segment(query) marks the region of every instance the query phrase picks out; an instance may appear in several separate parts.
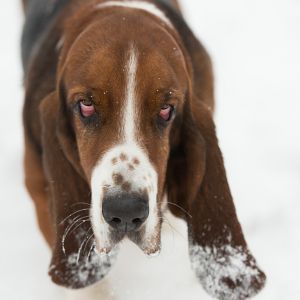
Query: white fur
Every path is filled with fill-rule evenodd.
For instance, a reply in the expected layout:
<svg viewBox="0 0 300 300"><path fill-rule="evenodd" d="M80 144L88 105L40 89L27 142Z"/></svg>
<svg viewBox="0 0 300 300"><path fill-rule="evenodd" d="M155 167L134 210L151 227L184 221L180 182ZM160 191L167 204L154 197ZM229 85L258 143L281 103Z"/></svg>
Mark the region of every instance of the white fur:
<svg viewBox="0 0 300 300"><path fill-rule="evenodd" d="M108 7L112 7L116 6L119 7L123 7L141 10L145 11L159 18L160 19L170 27L173 28L172 24L170 21L162 11L157 8L154 4L148 2L142 1L108 1L95 6L99 9L100 9Z"/></svg>
<svg viewBox="0 0 300 300"><path fill-rule="evenodd" d="M138 54L135 48L132 46L129 51L129 55L126 67L126 80L125 97L122 120L122 124L120 130L120 137L115 137L122 142L106 152L94 168L91 181L92 193L92 201L91 218L93 228L97 242L97 247L99 251L105 252L111 248L108 233L108 226L105 222L102 213L103 187L107 188L111 192L119 193L121 189L121 185L116 185L113 176L115 174L121 175L124 181L131 185L131 191L142 192L146 189L148 194L149 202L149 216L146 223L145 245L141 246L146 250L148 241L154 241L153 237L158 223L156 204L157 192L157 174L148 157L146 152L139 143L137 137L137 125L140 122L137 107L136 84L136 76L138 65ZM149 245L152 251L156 251L159 245ZM127 159L121 159L122 154ZM130 169L130 165L135 167Z"/></svg>
<svg viewBox="0 0 300 300"><path fill-rule="evenodd" d="M124 111L123 117L124 131L124 138L126 143L131 145L135 143L136 137L135 127L136 117L138 113L136 109L136 74L138 66L138 56L137 52L133 46L130 50L130 54L129 59L127 65L127 76L126 93L125 98L126 96L126 107Z"/></svg>

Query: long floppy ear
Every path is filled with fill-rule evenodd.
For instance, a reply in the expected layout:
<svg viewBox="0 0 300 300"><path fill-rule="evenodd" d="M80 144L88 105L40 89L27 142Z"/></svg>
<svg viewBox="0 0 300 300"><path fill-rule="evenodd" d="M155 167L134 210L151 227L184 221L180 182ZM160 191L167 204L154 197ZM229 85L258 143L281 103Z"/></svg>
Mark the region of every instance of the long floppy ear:
<svg viewBox="0 0 300 300"><path fill-rule="evenodd" d="M52 221L56 235L52 259L49 271L49 274L55 283L69 288L83 288L96 282L105 276L109 270L114 256L99 257L96 253L94 247L94 239L89 216L90 200L91 195L90 188L85 178L80 165L78 151L69 125L68 125L66 112L60 102L56 92L53 92L43 100L40 107L42 130L43 158L43 165L48 183L50 201L51 205Z"/></svg>
<svg viewBox="0 0 300 300"><path fill-rule="evenodd" d="M254 295L265 285L265 275L258 267L255 260L249 251L236 215L235 208L227 181L221 153L218 144L211 112L200 100L194 97L186 106L182 127L180 142L171 154L168 169L168 200L184 208L189 213L184 216L187 222L189 233L189 251L192 267L205 290L212 296L218 299L231 300L238 300L245 299ZM170 206L171 210L178 215L179 211Z"/></svg>
<svg viewBox="0 0 300 300"><path fill-rule="evenodd" d="M182 17L175 12L166 9L167 15L175 25L185 49L190 81L190 87L183 115L175 126L172 133L171 150L167 173L167 181L168 201L184 208L188 214L182 215L180 210L171 204L169 208L173 213L186 219L189 232L189 249L192 266L204 289L215 298L226 300L241 300L253 296L261 290L265 283L265 275L258 267L253 257L249 251L236 215L235 208L227 181L222 155L218 145L212 114L214 106L213 74L211 60L205 49L195 36ZM178 127L182 128L180 133Z"/></svg>

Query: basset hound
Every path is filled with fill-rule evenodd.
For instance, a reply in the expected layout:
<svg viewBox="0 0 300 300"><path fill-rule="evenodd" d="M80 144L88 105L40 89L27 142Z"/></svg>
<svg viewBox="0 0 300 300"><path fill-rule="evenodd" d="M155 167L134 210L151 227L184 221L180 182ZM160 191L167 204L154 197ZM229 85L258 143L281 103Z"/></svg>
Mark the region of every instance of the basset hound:
<svg viewBox="0 0 300 300"><path fill-rule="evenodd" d="M255 295L264 287L265 277L248 248L239 223L228 184L213 121L214 99L212 66L209 55L186 24L176 0L24 0L25 22L22 39L22 54L26 91L24 108L25 148L25 179L27 188L34 202L40 230L53 251L49 274L56 284L73 289L84 288L97 282L107 274L117 256L119 243L125 238L131 240L147 255L151 256L159 253L161 245L161 228L163 215L167 208L175 215L187 222L191 265L203 288L214 298L229 300L245 299Z"/></svg>

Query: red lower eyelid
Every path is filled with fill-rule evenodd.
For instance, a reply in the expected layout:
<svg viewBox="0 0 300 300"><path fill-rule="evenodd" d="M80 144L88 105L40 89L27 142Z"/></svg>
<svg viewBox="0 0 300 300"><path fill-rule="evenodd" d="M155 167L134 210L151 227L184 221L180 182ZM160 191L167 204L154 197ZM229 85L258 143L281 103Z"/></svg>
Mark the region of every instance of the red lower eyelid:
<svg viewBox="0 0 300 300"><path fill-rule="evenodd" d="M92 116L95 112L95 107L92 105L85 105L82 103L80 103L80 107L81 113L84 117L88 117Z"/></svg>
<svg viewBox="0 0 300 300"><path fill-rule="evenodd" d="M167 107L163 107L160 112L160 117L162 117L165 121L166 119L166 121L170 119L170 117L172 110L171 106L165 106Z"/></svg>

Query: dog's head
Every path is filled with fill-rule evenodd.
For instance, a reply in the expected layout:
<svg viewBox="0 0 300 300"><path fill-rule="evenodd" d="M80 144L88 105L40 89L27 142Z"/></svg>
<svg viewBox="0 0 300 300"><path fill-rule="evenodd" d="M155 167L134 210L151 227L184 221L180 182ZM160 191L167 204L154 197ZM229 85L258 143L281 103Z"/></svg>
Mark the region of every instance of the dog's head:
<svg viewBox="0 0 300 300"><path fill-rule="evenodd" d="M170 135L175 119L181 116L188 91L188 72L185 59L180 45L165 27L147 17L142 18L123 11L111 17L109 22L110 26L105 30L99 30L107 25L107 20L102 19L87 26L75 40L71 37L65 36L66 52L61 65L59 75L59 98L64 111L62 118L66 118L69 127L73 133L74 142L77 146L79 160L75 162L81 167L91 189L91 221L99 252L108 252L126 235L140 246L146 253L151 254L159 251L160 240L161 209L163 200L167 165L170 151ZM126 34L119 29L124 28Z"/></svg>
<svg viewBox="0 0 300 300"><path fill-rule="evenodd" d="M52 212L56 235L56 241L50 274L55 282L73 288L84 287L103 277L109 268L115 247L123 238L128 237L148 255L156 254L160 249L160 234L163 212L168 200L174 213L180 216L182 208L188 223L192 248L202 245L204 251L229 244L246 250L246 245L236 217L211 116L212 90L212 80L210 63L207 54L184 24L181 38L164 17L143 12L133 14L131 9L106 8L104 13L100 8L96 12L88 11L74 16L66 23L57 76L57 89L44 100L41 106L44 150L44 163L50 187ZM249 264L254 262L249 254L243 263ZM237 283L233 280L227 284L233 287ZM189 220L185 213L194 217Z"/></svg>

